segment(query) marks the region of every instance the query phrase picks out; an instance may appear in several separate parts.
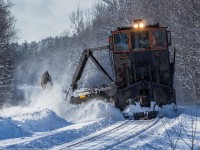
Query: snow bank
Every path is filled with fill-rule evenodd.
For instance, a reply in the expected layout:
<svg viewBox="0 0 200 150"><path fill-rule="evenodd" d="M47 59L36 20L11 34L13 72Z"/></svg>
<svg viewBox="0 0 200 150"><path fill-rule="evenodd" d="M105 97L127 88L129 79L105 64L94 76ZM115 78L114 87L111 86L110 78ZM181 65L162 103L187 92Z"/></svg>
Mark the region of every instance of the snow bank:
<svg viewBox="0 0 200 150"><path fill-rule="evenodd" d="M20 124L20 126L24 129L28 131L34 132L38 132L51 131L56 129L61 128L68 125L70 125L72 124L63 119L57 116L56 113L51 110L47 109L41 109L31 113L27 113L15 116L13 119L14 120Z"/></svg>
<svg viewBox="0 0 200 150"><path fill-rule="evenodd" d="M30 112L28 112L24 113L25 109L22 109L21 113L20 111L14 115L12 114L11 116L11 112L13 113L17 111L15 110L19 110L19 106L18 108L14 107L9 107L11 108L4 109L4 117L0 117L0 140L5 139L14 138L19 137L30 136L35 132L43 132L50 131L67 126L72 124L61 118L56 115L56 113L51 110L47 109L40 109ZM7 117L5 116L6 114L7 116Z"/></svg>
<svg viewBox="0 0 200 150"><path fill-rule="evenodd" d="M178 107L179 114L185 114L190 116L199 117L200 117L200 105L198 102L195 106L195 104L183 104Z"/></svg>
<svg viewBox="0 0 200 150"><path fill-rule="evenodd" d="M162 109L161 107L159 112L160 116L163 116L169 118L173 118L178 116L179 112L179 111L174 103L171 104L162 106Z"/></svg>
<svg viewBox="0 0 200 150"><path fill-rule="evenodd" d="M24 128L19 125L15 123L17 122L14 121L10 118L6 118L0 117L0 140L8 139L13 138L28 136L32 135L31 134L31 132L29 132L23 129Z"/></svg>

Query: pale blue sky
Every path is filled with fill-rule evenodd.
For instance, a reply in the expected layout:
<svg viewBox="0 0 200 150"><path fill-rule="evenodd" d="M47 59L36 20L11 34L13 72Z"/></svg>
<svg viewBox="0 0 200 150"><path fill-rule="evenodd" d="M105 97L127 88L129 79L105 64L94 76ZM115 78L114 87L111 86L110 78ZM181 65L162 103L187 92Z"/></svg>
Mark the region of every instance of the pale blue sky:
<svg viewBox="0 0 200 150"><path fill-rule="evenodd" d="M62 34L64 30L68 29L70 28L69 15L72 11L77 9L79 4L80 9L81 8L91 8L95 0L11 0L15 5L13 6L12 11L17 20L16 25L16 26L19 30L20 43L25 41L30 42L35 40L38 41L46 37L53 36L58 36Z"/></svg>

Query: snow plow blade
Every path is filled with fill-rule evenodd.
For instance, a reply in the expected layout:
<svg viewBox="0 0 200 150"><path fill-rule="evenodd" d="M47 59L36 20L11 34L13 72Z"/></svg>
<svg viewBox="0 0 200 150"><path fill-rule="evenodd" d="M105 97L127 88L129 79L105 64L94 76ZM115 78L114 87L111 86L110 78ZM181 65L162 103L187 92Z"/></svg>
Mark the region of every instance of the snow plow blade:
<svg viewBox="0 0 200 150"><path fill-rule="evenodd" d="M106 85L102 85L104 86L93 88L83 88L75 90L69 100L71 102L69 103L76 104L80 104L84 102L89 101L89 100L97 98L98 99L102 99L107 101L108 102L110 98L109 95L110 97L110 87Z"/></svg>
<svg viewBox="0 0 200 150"><path fill-rule="evenodd" d="M41 77L41 85L43 89L49 89L53 87L53 82L52 84L51 78L47 70Z"/></svg>
<svg viewBox="0 0 200 150"><path fill-rule="evenodd" d="M158 113L158 111L151 111L147 112L143 112L135 113L134 116L134 120L141 120L139 119L144 120L153 119L157 117Z"/></svg>
<svg viewBox="0 0 200 150"><path fill-rule="evenodd" d="M133 119L136 120L147 120L156 118L159 112L157 111L150 111L146 112L139 112L135 113L131 116L127 114L123 114L126 119L133 120Z"/></svg>

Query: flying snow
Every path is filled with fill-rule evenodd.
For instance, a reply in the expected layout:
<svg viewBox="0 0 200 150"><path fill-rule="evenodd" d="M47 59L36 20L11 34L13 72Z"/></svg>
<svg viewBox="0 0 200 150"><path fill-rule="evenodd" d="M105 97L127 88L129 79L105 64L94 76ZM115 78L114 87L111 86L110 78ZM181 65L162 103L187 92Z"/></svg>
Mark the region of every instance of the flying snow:
<svg viewBox="0 0 200 150"><path fill-rule="evenodd" d="M70 103L65 101L65 96L66 96L61 89L55 87L55 88L42 91L37 87L35 87L35 91L32 87L30 91L30 87L24 88L23 86L25 93L26 91L26 98L25 103L20 106L13 107L5 107L3 110L5 118L6 117L12 117L21 116L28 113L32 113L43 110L46 111L46 109L50 110L56 113L59 117L72 122L89 121L94 120L100 118L110 118L114 120L123 120L124 118L120 110L113 106L112 104L101 101L103 100L95 99L89 101L89 102L77 105L71 104ZM38 113L39 116L43 113Z"/></svg>

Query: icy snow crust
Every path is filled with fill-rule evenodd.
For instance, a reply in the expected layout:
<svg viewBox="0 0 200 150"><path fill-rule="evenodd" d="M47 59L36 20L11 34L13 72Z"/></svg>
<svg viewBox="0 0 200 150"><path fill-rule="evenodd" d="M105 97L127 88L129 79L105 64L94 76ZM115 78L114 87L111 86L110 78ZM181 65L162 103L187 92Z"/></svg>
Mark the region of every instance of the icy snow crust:
<svg viewBox="0 0 200 150"><path fill-rule="evenodd" d="M159 149L163 150L170 149L176 142L176 149L190 149L192 133L192 126L196 125L195 128L196 132L194 140L194 149L198 149L200 145L200 106L197 105L187 106L182 105L178 107L178 111L174 111L174 105L169 105L159 108L159 117L153 120L139 121L131 121L125 120L121 112L111 104L95 99L87 103L80 105L73 105L63 101L65 96L60 90L50 90L43 92L38 89L36 93L30 93L26 94L28 103L15 107L10 107L6 106L0 112L0 149L42 149L51 148L55 149L64 148L68 145L85 140L84 144L77 145L75 148L80 149L140 149ZM126 112L133 113L133 105L126 109ZM134 111L140 111L138 105L136 110L134 107ZM146 111L152 108L145 108ZM25 86L22 88L26 89Z"/></svg>

